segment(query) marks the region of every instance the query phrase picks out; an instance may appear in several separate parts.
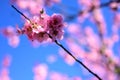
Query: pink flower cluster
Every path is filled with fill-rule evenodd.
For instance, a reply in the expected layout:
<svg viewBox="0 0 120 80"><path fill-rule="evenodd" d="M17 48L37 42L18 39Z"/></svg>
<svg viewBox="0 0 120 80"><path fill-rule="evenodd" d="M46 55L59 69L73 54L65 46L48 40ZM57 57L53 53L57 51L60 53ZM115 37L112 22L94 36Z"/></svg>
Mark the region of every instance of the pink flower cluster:
<svg viewBox="0 0 120 80"><path fill-rule="evenodd" d="M18 33L22 34L26 34L31 41L39 41L37 42L49 41L51 37L52 41L53 41L57 39L59 40L63 38L63 32L64 34L63 27L64 29L63 17L61 15L57 14L53 14L52 16L48 16L47 14L42 14L39 16L35 16L30 20L32 21L26 21L23 28L22 29L22 30L18 28L17 31L18 29Z"/></svg>
<svg viewBox="0 0 120 80"><path fill-rule="evenodd" d="M8 39L8 43L11 47L16 48L19 44L20 40L16 33L14 28L10 26L8 26L8 27L1 30L2 34Z"/></svg>

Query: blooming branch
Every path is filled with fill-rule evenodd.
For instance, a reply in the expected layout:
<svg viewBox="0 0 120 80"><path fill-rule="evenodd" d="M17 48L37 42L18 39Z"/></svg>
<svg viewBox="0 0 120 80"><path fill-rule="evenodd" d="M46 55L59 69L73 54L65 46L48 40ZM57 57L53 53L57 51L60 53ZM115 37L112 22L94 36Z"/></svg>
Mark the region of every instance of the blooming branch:
<svg viewBox="0 0 120 80"><path fill-rule="evenodd" d="M27 35L29 39L33 41L33 40L37 40L38 42L42 42L48 40L49 38L54 42L60 47L67 52L70 56L74 58L74 60L80 64L92 74L97 78L99 79L97 80L102 80L99 76L92 71L83 63L79 60L70 52L60 43L56 40L58 40L62 39L64 31L62 30L64 26L63 20L62 16L57 14L53 14L52 16L48 16L47 14L41 13L39 17L37 16L33 17L33 19L32 20L27 17L16 8L12 5L13 8L24 17L28 20L25 24L22 30L18 28L18 33L21 34L25 34Z"/></svg>

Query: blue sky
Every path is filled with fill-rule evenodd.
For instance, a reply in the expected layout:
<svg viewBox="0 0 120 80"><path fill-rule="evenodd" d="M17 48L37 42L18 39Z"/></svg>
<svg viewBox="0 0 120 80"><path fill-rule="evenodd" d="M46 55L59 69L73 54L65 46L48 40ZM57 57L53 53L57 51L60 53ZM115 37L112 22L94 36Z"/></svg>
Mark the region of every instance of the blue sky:
<svg viewBox="0 0 120 80"><path fill-rule="evenodd" d="M0 64L4 56L8 54L12 56L12 62L10 68L10 76L12 79L13 80L32 80L33 78L33 74L32 70L35 64L38 63L44 63L48 65L50 71L56 71L65 74L67 74L72 77L72 76L76 75L80 76L81 72L80 70L81 70L78 64L77 64L74 66L68 66L64 61L62 57L60 57L58 53L59 47L53 43L44 45L41 45L41 46L37 48L33 48L33 47L30 42L27 38L26 36L21 36L20 39L20 44L17 48L13 48L8 45L7 40L4 36L0 34ZM16 24L21 25L22 25L22 21L20 19L20 15L10 6L9 1L10 0L1 0L0 3L0 29L4 28L8 26L13 26L13 28ZM51 54L56 55L58 59L56 60L58 61L52 64L48 63L46 59L47 59L48 55L50 55ZM1 68L1 63L0 66Z"/></svg>
<svg viewBox="0 0 120 80"><path fill-rule="evenodd" d="M53 43L44 45L41 45L41 46L37 48L33 48L33 47L30 42L27 38L26 36L21 36L20 39L20 44L17 48L13 48L8 45L7 40L5 37L0 34L0 64L3 58L6 54L10 54L12 57L12 61L10 69L10 75L12 79L13 80L32 80L33 76L33 74L32 70L35 64L38 63L46 63L48 66L50 71L56 71L65 74L69 74L67 75L71 77L73 76L77 76L84 77L86 76L81 73L81 66L78 64L73 65L75 66L70 66L65 63L63 59L58 53L59 47ZM0 29L5 27L10 26L8 25L15 26L17 24L21 26L23 23L20 19L20 15L10 6L9 1L10 0L1 0L0 3ZM111 26L112 18L112 16L108 16L109 12L108 8L103 8L103 10L106 22L107 22L107 26ZM47 60L46 61L48 55L51 55L49 54L53 54L57 56L57 62L56 62L52 64L48 63ZM74 3L74 0L69 0L70 1L69 4L70 2L69 6L73 5L75 8L77 3ZM94 25L87 22L88 23L84 23L83 26L89 25L93 25L94 28ZM66 6L68 0L64 0L63 1ZM48 10L47 14L48 13L51 14L53 13ZM70 11L71 14L74 14L74 11ZM109 0L105 0L103 1L107 1ZM109 30L110 32L110 28L108 28ZM76 10L78 10L77 8ZM1 67L1 63L0 65Z"/></svg>

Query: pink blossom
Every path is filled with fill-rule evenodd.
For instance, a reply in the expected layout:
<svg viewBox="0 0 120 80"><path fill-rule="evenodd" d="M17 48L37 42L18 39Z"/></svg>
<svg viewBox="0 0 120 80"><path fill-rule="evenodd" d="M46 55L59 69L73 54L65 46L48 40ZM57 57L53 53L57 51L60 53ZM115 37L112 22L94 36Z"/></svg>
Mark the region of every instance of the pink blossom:
<svg viewBox="0 0 120 80"><path fill-rule="evenodd" d="M57 29L55 28L62 29L64 27L63 24L63 17L61 15L57 14L53 14L50 18L47 23L50 29Z"/></svg>
<svg viewBox="0 0 120 80"><path fill-rule="evenodd" d="M6 55L3 60L2 69L1 67L0 74L0 80L11 80L9 76L9 67L11 63L10 64L11 60L11 57L8 55Z"/></svg>
<svg viewBox="0 0 120 80"><path fill-rule="evenodd" d="M92 6L97 7L101 6L100 5L100 0L92 0Z"/></svg>
<svg viewBox="0 0 120 80"><path fill-rule="evenodd" d="M43 7L44 9L44 0L30 0L32 1L28 2L29 4L28 8L30 11L30 13L35 14L39 14L40 10L42 10Z"/></svg>
<svg viewBox="0 0 120 80"><path fill-rule="evenodd" d="M79 26L80 28L79 24L73 24L75 23L67 25L69 26L68 29L69 33L72 34L76 35L80 34L80 30Z"/></svg>
<svg viewBox="0 0 120 80"><path fill-rule="evenodd" d="M109 5L112 10L117 10L118 4L117 2L113 2Z"/></svg>
<svg viewBox="0 0 120 80"><path fill-rule="evenodd" d="M47 33L45 32L41 32L37 33L34 33L33 38L34 36L34 40L37 40L39 42L47 41L47 40L49 37Z"/></svg>
<svg viewBox="0 0 120 80"><path fill-rule="evenodd" d="M47 31L47 19L50 17L45 15L44 16L42 15L38 16L34 16L32 20L31 19L32 23L28 21L26 22L24 26L22 31L19 32L23 32L24 30L24 34L26 34L30 40L36 40L40 42L44 41L42 40L47 40L48 36L46 33Z"/></svg>
<svg viewBox="0 0 120 80"><path fill-rule="evenodd" d="M19 44L20 40L14 28L10 26L4 29L2 29L3 35L6 35L4 36L8 38L8 44L14 48L16 48Z"/></svg>
<svg viewBox="0 0 120 80"><path fill-rule="evenodd" d="M119 35L117 34L113 34L112 38L113 42L118 42L120 39Z"/></svg>
<svg viewBox="0 0 120 80"><path fill-rule="evenodd" d="M89 27L86 27L84 32L85 32L86 37L85 37L87 44L91 49L98 50L100 47L101 46L100 43L99 37L95 34L91 27L87 26Z"/></svg>
<svg viewBox="0 0 120 80"><path fill-rule="evenodd" d="M28 10L26 9L28 9L31 14L39 14L39 12L44 6L44 1L42 0L15 0L14 3L16 3L20 9ZM39 10L38 11L38 9L39 9Z"/></svg>
<svg viewBox="0 0 120 80"><path fill-rule="evenodd" d="M74 57L72 57L64 51L62 50L60 50L59 53L64 59L67 64L70 65L74 65L75 61L73 58Z"/></svg>
<svg viewBox="0 0 120 80"><path fill-rule="evenodd" d="M53 63L57 61L57 56L55 55L50 55L47 57L47 61L50 63Z"/></svg>
<svg viewBox="0 0 120 80"><path fill-rule="evenodd" d="M59 40L63 39L63 37L64 31L62 30L57 29L53 30L50 30L50 35L52 35L52 39L53 41L57 39Z"/></svg>
<svg viewBox="0 0 120 80"><path fill-rule="evenodd" d="M90 13L89 15L88 10L85 9L82 13L80 13L78 17L78 21L81 23L85 21L85 19L86 19L90 17Z"/></svg>
<svg viewBox="0 0 120 80"><path fill-rule="evenodd" d="M93 18L95 23L97 24L99 32L102 34L105 34L106 32L106 25L103 14L102 13L100 9L97 8L93 10Z"/></svg>
<svg viewBox="0 0 120 80"><path fill-rule="evenodd" d="M10 55L6 55L3 60L2 65L3 63L3 67L9 67L11 63L11 56Z"/></svg>
<svg viewBox="0 0 120 80"><path fill-rule="evenodd" d="M39 14L40 10L41 10L45 7L47 6L51 6L51 5L56 3L60 3L61 0L11 0L12 3L16 3L19 8L24 10L28 10L31 14L36 15L34 14Z"/></svg>
<svg viewBox="0 0 120 80"><path fill-rule="evenodd" d="M83 80L79 77L73 77L73 79L71 80Z"/></svg>
<svg viewBox="0 0 120 80"><path fill-rule="evenodd" d="M61 0L45 0L44 2L45 6L50 6L54 4L55 3L60 3Z"/></svg>
<svg viewBox="0 0 120 80"><path fill-rule="evenodd" d="M83 0L78 0L78 3L83 6L87 7L87 8L91 6L92 1L90 0L87 1Z"/></svg>
<svg viewBox="0 0 120 80"><path fill-rule="evenodd" d="M114 20L114 25L116 25L116 27L119 27L120 23L119 24L120 20L120 13L116 13L113 20Z"/></svg>
<svg viewBox="0 0 120 80"><path fill-rule="evenodd" d="M62 74L55 72L51 72L50 76L50 80L70 80L67 75Z"/></svg>
<svg viewBox="0 0 120 80"><path fill-rule="evenodd" d="M64 30L63 32L64 23L63 25L63 20L62 16L57 14L53 14L48 21L48 24L47 22L49 29L49 33L53 38L53 40L58 39L62 39L63 38Z"/></svg>
<svg viewBox="0 0 120 80"><path fill-rule="evenodd" d="M84 60L86 57L86 60L88 60L92 62L93 61L94 62L95 61L99 61L101 58L100 54L96 51L92 51L86 54Z"/></svg>
<svg viewBox="0 0 120 80"><path fill-rule="evenodd" d="M8 44L14 48L16 48L19 44L20 40L18 36L14 36L8 39Z"/></svg>
<svg viewBox="0 0 120 80"><path fill-rule="evenodd" d="M22 31L24 30L24 33L27 34L28 38L31 40L33 40L33 34L31 25L28 23L26 23Z"/></svg>
<svg viewBox="0 0 120 80"><path fill-rule="evenodd" d="M2 29L2 33L7 37L10 37L15 35L14 31L15 33L15 31L13 27L9 26L6 28Z"/></svg>
<svg viewBox="0 0 120 80"><path fill-rule="evenodd" d="M28 38L32 41L37 40L39 42L49 41L49 37L50 39L49 35L51 36L53 41L57 39L62 39L63 37L64 32L63 29L64 25L63 23L63 19L61 15L55 14L54 14L50 17L46 14L44 13L42 14L38 15L40 16L35 16L30 20L32 21L27 21L22 29L17 28L18 33L26 34Z"/></svg>
<svg viewBox="0 0 120 80"><path fill-rule="evenodd" d="M16 3L18 6L19 7L22 9L26 9L29 5L27 0L16 0Z"/></svg>
<svg viewBox="0 0 120 80"><path fill-rule="evenodd" d="M74 52L74 56L77 58L84 58L85 56L85 51L76 43L75 43L73 39L69 38L66 40L66 42L69 48L72 52L73 54Z"/></svg>
<svg viewBox="0 0 120 80"><path fill-rule="evenodd" d="M48 73L48 69L47 65L43 64L39 64L35 66L33 70L34 74L34 80L46 80L47 75Z"/></svg>
<svg viewBox="0 0 120 80"><path fill-rule="evenodd" d="M53 0L53 2L58 3L62 2L60 1L62 0Z"/></svg>

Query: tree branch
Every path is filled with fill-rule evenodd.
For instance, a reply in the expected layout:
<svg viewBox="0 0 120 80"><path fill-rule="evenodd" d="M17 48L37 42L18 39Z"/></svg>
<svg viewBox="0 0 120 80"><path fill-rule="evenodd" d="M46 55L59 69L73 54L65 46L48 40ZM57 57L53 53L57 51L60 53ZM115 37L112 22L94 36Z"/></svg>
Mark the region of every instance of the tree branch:
<svg viewBox="0 0 120 80"><path fill-rule="evenodd" d="M21 12L13 5L10 6L13 8L20 14L26 19L29 21L30 21L31 24L31 20Z"/></svg>
<svg viewBox="0 0 120 80"><path fill-rule="evenodd" d="M92 74L96 77L99 79L97 80L102 80L99 76L89 69L85 64L80 61L74 56L73 55L72 53L68 51L65 47L56 40L55 39L55 43L65 51L72 57L74 58L74 60L80 64Z"/></svg>
<svg viewBox="0 0 120 80"><path fill-rule="evenodd" d="M102 80L99 76L92 71L85 65L74 56L73 55L72 53L68 51L65 47L56 40L54 42L65 51L72 57L76 60L75 61L79 63L80 64L92 74L97 78L99 79L97 80ZM30 19L27 17L15 7L12 5L11 5L14 9L24 17L26 17L24 18L28 20L32 23ZM53 39L51 35L49 34L48 34L51 39Z"/></svg>

